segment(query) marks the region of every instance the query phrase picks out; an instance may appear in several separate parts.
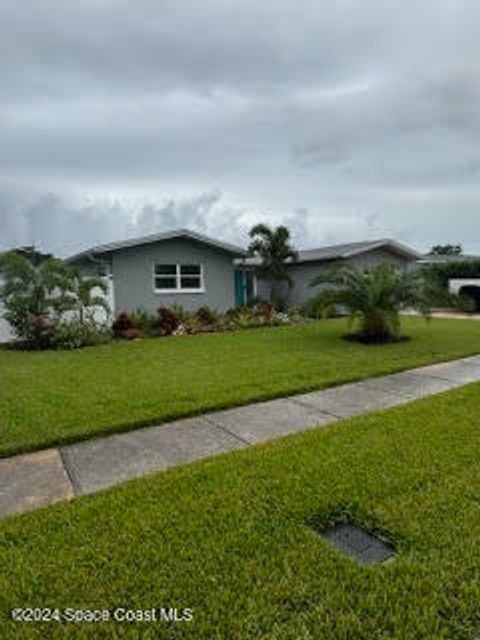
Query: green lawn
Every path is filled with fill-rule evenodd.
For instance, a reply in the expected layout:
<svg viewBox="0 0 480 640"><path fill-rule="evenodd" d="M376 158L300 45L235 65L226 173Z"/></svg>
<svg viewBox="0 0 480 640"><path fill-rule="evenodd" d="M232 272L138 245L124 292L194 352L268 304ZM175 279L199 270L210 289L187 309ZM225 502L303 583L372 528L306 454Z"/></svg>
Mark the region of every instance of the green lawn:
<svg viewBox="0 0 480 640"><path fill-rule="evenodd" d="M66 637L191 639L390 640L472 639L480 630L480 384L476 384L397 408L365 416L162 473L95 495L0 522L0 609L2 638ZM34 625L7 622L9 609L26 605L65 608L167 607L194 608L192 623L69 625L67 637L64 626L56 622ZM356 520L386 533L396 545L396 558L390 563L365 567L333 550L307 523L315 515L323 523L341 507L352 513Z"/></svg>
<svg viewBox="0 0 480 640"><path fill-rule="evenodd" d="M300 392L480 352L480 322L436 319L427 324L422 318L408 318L403 320L405 332L413 337L411 341L387 346L366 346L344 341L339 337L345 330L345 322L340 319L288 327L122 343L70 352L33 353L0 351L0 456L73 441L104 433L114 432L219 408Z"/></svg>

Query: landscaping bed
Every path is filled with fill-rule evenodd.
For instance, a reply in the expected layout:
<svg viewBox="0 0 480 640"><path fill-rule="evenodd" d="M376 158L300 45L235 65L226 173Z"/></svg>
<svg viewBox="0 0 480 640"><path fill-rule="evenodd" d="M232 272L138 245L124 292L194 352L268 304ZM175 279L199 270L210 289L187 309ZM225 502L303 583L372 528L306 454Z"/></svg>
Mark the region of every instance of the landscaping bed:
<svg viewBox="0 0 480 640"><path fill-rule="evenodd" d="M341 337L348 329L345 320L326 320L284 327L236 331L226 333L126 341L68 352L29 352L0 351L0 452L2 456L162 422L207 411L316 389L473 354L480 352L480 324L472 321L411 318L402 321L402 333L411 337L409 341L379 346L371 346L345 341Z"/></svg>
<svg viewBox="0 0 480 640"><path fill-rule="evenodd" d="M480 431L478 427L480 385L476 384L386 411L375 413L138 480L100 494L9 519L0 524L0 608L2 637L98 637L224 639L401 640L457 640L476 637L480 630L480 508ZM14 623L7 621L10 609L21 606L113 610L118 607L142 610L161 607L193 610L191 622ZM370 531L382 531L396 552L389 562L366 566L340 552L318 533L339 512Z"/></svg>

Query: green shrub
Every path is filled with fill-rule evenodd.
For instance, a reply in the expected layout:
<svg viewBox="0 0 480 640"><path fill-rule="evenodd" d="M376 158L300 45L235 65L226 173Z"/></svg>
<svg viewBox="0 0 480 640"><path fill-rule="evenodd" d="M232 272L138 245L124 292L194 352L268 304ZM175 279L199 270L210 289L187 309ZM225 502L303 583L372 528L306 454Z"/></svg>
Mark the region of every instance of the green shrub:
<svg viewBox="0 0 480 640"><path fill-rule="evenodd" d="M101 325L89 319L82 322L78 319L68 321L66 320L59 321L52 329L50 342L52 347L56 349L76 349L88 346L96 346L110 342L112 338L111 330L105 325Z"/></svg>
<svg viewBox="0 0 480 640"><path fill-rule="evenodd" d="M319 319L338 315L334 305L326 305L323 293L319 293L308 300L301 306L301 314L305 317L315 319Z"/></svg>
<svg viewBox="0 0 480 640"><path fill-rule="evenodd" d="M463 312L468 313L473 313L477 310L477 306L475 300L470 296L465 294L461 294L456 297L456 308Z"/></svg>
<svg viewBox="0 0 480 640"><path fill-rule="evenodd" d="M130 314L130 320L132 321L133 325L139 332L142 336L149 337L159 334L156 327L157 322L157 318L152 314L147 311L142 309L139 309L134 312Z"/></svg>
<svg viewBox="0 0 480 640"><path fill-rule="evenodd" d="M268 324L264 316L258 313L258 310L250 307L245 306L229 310L226 315L227 322L231 328L249 328L261 326Z"/></svg>
<svg viewBox="0 0 480 640"><path fill-rule="evenodd" d="M276 292L272 294L272 303L274 307L277 311L284 312L286 311L288 307L287 300L287 296L281 293L277 292Z"/></svg>
<svg viewBox="0 0 480 640"><path fill-rule="evenodd" d="M458 295L452 293L437 279L427 275L424 280L423 289L425 298L432 308L455 308L458 304Z"/></svg>
<svg viewBox="0 0 480 640"><path fill-rule="evenodd" d="M195 314L191 314L187 319L182 322L182 326L184 327L186 333L194 335L199 333L203 333L207 331L206 325L197 318Z"/></svg>
<svg viewBox="0 0 480 640"><path fill-rule="evenodd" d="M291 322L294 323L305 322L307 318L308 317L303 314L301 307L290 307L288 311L288 316Z"/></svg>
<svg viewBox="0 0 480 640"><path fill-rule="evenodd" d="M219 318L219 314L211 309L211 308L205 305L197 310L195 314L196 318L201 324L206 325L211 327L217 324Z"/></svg>
<svg viewBox="0 0 480 640"><path fill-rule="evenodd" d="M435 264L425 267L422 271L425 277L430 280L436 282L445 289L448 289L448 284L450 279L463 279L480 278L480 260L458 260L439 264Z"/></svg>
<svg viewBox="0 0 480 640"><path fill-rule="evenodd" d="M183 307L183 305L177 303L173 303L169 308L172 313L176 316L181 323L184 323L190 319L191 319L194 314Z"/></svg>

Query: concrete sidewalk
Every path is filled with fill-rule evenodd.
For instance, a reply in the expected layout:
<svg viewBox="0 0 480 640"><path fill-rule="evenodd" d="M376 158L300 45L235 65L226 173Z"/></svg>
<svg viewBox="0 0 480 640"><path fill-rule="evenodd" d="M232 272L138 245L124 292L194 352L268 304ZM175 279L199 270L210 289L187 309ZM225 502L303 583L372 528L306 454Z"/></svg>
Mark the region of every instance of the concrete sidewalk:
<svg viewBox="0 0 480 640"><path fill-rule="evenodd" d="M18 512L37 508L79 495L92 493L127 480L171 467L262 442L314 427L322 427L342 419L380 409L391 407L480 380L480 355L446 363L436 364L399 373L318 391L207 414L197 417L92 440L64 447L37 452L0 460L0 518Z"/></svg>

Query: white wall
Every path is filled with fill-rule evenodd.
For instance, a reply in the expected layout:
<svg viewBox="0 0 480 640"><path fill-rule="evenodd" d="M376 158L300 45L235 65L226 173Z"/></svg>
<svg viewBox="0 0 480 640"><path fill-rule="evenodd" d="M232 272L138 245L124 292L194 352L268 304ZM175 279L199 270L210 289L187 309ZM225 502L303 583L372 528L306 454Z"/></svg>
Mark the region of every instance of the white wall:
<svg viewBox="0 0 480 640"><path fill-rule="evenodd" d="M10 326L6 320L4 320L3 316L4 310L4 306L0 300L0 343L8 342L14 338L13 334L10 329ZM3 281L0 277L0 286L2 286Z"/></svg>
<svg viewBox="0 0 480 640"><path fill-rule="evenodd" d="M469 279L449 279L449 288L450 292L455 293L459 293L460 289L465 286L475 286L480 287L480 278L473 278Z"/></svg>
<svg viewBox="0 0 480 640"><path fill-rule="evenodd" d="M102 278L107 285L107 292L105 298L109 306L110 311L110 315L108 317L104 309L98 308L95 312L94 317L96 322L103 323L111 323L113 319L115 310L114 290L113 285L113 279L110 275ZM94 290L94 295L102 295L102 292L99 290Z"/></svg>
<svg viewBox="0 0 480 640"><path fill-rule="evenodd" d="M0 343L10 342L14 337L14 336L10 329L10 325L2 318L4 310L2 303L0 301Z"/></svg>

